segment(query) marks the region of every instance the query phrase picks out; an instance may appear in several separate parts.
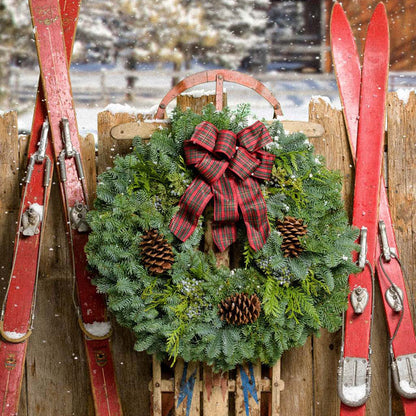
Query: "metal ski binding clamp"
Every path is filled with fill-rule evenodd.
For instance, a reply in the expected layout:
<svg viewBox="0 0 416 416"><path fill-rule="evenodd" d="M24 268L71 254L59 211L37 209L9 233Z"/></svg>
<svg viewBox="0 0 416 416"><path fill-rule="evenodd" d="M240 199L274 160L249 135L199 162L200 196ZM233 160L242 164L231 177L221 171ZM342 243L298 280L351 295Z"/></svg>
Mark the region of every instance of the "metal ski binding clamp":
<svg viewBox="0 0 416 416"><path fill-rule="evenodd" d="M38 150L36 153L36 161L40 163L44 160L45 156L47 143L49 128L49 123L47 119L43 123L42 127Z"/></svg>
<svg viewBox="0 0 416 416"><path fill-rule="evenodd" d="M391 256L392 252L394 255L394 251L393 249L389 247L386 228L385 224L383 220L379 220L379 231L381 239L381 243L383 255L385 261L388 262L391 260Z"/></svg>
<svg viewBox="0 0 416 416"><path fill-rule="evenodd" d="M346 405L352 407L357 407L362 405L366 402L370 395L371 387L371 369L369 360L362 358L350 357L340 358L338 369L338 394L342 402Z"/></svg>
<svg viewBox="0 0 416 416"><path fill-rule="evenodd" d="M63 142L65 146L65 154L67 158L71 158L75 155L75 151L72 144L70 133L69 122L67 118L62 118L61 122L62 126L62 136Z"/></svg>
<svg viewBox="0 0 416 416"><path fill-rule="evenodd" d="M351 303L355 313L358 314L364 313L363 312L368 303L369 297L367 289L360 286L357 286L351 293L351 298L350 296Z"/></svg>
<svg viewBox="0 0 416 416"><path fill-rule="evenodd" d="M396 312L398 312L402 311L403 307L403 292L397 285L393 284L393 285L389 287L385 293L385 297L387 302L392 309Z"/></svg>
<svg viewBox="0 0 416 416"><path fill-rule="evenodd" d="M89 227L86 220L86 215L88 210L86 206L80 202L76 201L74 205L70 210L70 219L72 228L78 231L79 232L85 232L89 231Z"/></svg>
<svg viewBox="0 0 416 416"><path fill-rule="evenodd" d="M40 214L37 210L30 206L22 215L21 226L20 230L24 236L33 236L39 234L40 230L39 231L39 226L41 218Z"/></svg>
<svg viewBox="0 0 416 416"><path fill-rule="evenodd" d="M410 399L416 399L416 354L411 354L399 356L395 359L393 353L391 346L390 354L391 352L392 360L391 368L392 370L393 380L396 390L399 394L405 398Z"/></svg>
<svg viewBox="0 0 416 416"><path fill-rule="evenodd" d="M367 229L365 226L361 227L360 236L360 243L361 249L359 254L358 265L361 269L364 269L366 264L367 258Z"/></svg>

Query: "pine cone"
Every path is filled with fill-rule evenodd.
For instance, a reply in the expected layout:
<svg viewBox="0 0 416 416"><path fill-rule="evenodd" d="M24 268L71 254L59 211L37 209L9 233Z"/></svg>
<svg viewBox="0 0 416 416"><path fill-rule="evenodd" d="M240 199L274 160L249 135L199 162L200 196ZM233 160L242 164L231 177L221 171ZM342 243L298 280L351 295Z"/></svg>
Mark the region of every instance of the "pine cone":
<svg viewBox="0 0 416 416"><path fill-rule="evenodd" d="M284 257L298 257L303 250L299 238L307 233L307 225L303 224L303 220L288 216L283 219L285 220L278 220L277 225L278 231L282 234L283 238L283 242L281 248L284 254Z"/></svg>
<svg viewBox="0 0 416 416"><path fill-rule="evenodd" d="M256 321L260 315L261 305L259 298L255 293L249 296L245 293L239 293L225 299L218 305L219 313L221 320L226 320L229 324L240 325L252 323Z"/></svg>
<svg viewBox="0 0 416 416"><path fill-rule="evenodd" d="M167 271L170 270L174 261L174 257L171 245L167 241L164 236L154 229L151 229L144 234L140 243L141 253L141 258L144 265L146 267L150 274L155 275L162 274Z"/></svg>

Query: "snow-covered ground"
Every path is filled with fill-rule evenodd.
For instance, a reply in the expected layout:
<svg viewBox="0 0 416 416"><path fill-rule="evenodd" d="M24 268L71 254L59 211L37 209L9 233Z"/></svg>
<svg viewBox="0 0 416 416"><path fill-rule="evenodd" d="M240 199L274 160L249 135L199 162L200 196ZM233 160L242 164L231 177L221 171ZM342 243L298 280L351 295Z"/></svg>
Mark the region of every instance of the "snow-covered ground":
<svg viewBox="0 0 416 416"><path fill-rule="evenodd" d="M82 135L92 133L96 135L97 129L97 114L110 104L126 104L126 72L122 67L72 66L71 71L72 86L77 112L79 128ZM269 73L253 75L268 87L279 101L284 113L284 119L297 120L308 120L308 106L312 97L317 96L328 97L335 107L340 106L336 81L333 74L311 74L268 72ZM164 67L138 70L133 73L138 78L132 92L133 100L128 104L139 112L143 112L158 104L171 87L172 71ZM34 70L13 68L11 83L12 96L8 108L1 108L0 110L18 109L19 113L19 131L30 131L33 108L39 73ZM259 118L271 118L272 112L270 104L253 91L235 84L226 83L228 102L231 107L243 102L250 103L254 114ZM399 91L402 97L406 97L409 91L416 89L416 73L390 73L389 90L394 91ZM187 75L203 70L201 67L195 67L188 73L180 74L179 80ZM201 88L213 89L213 85L207 84Z"/></svg>

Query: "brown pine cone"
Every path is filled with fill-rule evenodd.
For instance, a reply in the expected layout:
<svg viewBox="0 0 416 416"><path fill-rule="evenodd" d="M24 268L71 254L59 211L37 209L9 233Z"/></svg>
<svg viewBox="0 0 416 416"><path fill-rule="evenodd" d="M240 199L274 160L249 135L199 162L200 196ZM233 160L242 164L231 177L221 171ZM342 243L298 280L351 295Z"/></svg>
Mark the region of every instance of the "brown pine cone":
<svg viewBox="0 0 416 416"><path fill-rule="evenodd" d="M283 241L281 247L285 257L298 257L303 250L299 238L307 233L307 225L303 223L303 219L298 219L294 217L288 216L281 220L277 220L277 230L281 233L283 237Z"/></svg>
<svg viewBox="0 0 416 416"><path fill-rule="evenodd" d="M220 319L224 320L233 325L242 325L255 322L259 317L261 309L261 303L256 293L250 296L245 293L239 293L222 300L218 306Z"/></svg>
<svg viewBox="0 0 416 416"><path fill-rule="evenodd" d="M141 250L141 258L144 265L151 275L156 275L162 274L170 270L174 262L174 257L171 245L167 241L164 236L154 229L151 229L142 236L142 240L139 245Z"/></svg>

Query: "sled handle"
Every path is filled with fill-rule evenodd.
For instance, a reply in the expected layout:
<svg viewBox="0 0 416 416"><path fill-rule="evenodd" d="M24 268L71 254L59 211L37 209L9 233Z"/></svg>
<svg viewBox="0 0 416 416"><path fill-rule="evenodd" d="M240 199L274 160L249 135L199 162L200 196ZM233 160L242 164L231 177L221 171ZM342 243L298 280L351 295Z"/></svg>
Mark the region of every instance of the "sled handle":
<svg viewBox="0 0 416 416"><path fill-rule="evenodd" d="M216 110L222 110L223 106L223 81L231 82L242 85L255 91L269 102L272 106L274 110L273 118L275 118L279 115L283 115L280 104L269 89L262 83L251 76L246 74L231 70L220 69L216 70L203 71L186 77L170 90L165 96L160 103L155 118L158 119L163 119L165 115L167 105L180 94L186 90L197 85L209 82L216 82Z"/></svg>

